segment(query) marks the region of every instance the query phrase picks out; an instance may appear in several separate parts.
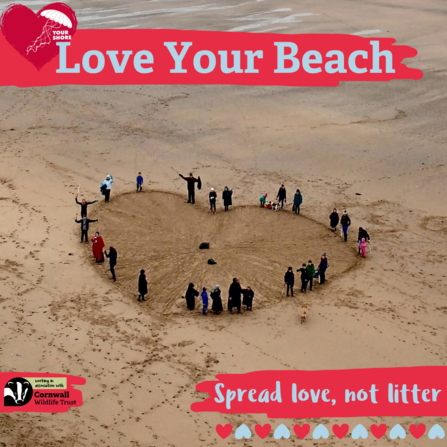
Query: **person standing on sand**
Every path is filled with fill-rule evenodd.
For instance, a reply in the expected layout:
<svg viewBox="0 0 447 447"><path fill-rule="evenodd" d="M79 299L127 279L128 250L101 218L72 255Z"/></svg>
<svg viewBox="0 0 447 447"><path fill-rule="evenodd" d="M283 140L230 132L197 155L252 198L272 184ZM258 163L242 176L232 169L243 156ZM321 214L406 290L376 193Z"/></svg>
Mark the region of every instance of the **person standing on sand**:
<svg viewBox="0 0 447 447"><path fill-rule="evenodd" d="M294 203L293 201L294 210L296 214L300 214L300 208L303 199L299 189L298 188L294 196Z"/></svg>
<svg viewBox="0 0 447 447"><path fill-rule="evenodd" d="M98 200L92 201L93 202L88 202L84 199L82 199L82 202L79 202L78 199L78 195L76 195L75 200L76 203L81 206L81 217L87 216L87 206L98 202Z"/></svg>
<svg viewBox="0 0 447 447"><path fill-rule="evenodd" d="M319 277L319 283L322 284L325 282L325 273L327 269L329 266L329 264L325 253L324 253L321 258L320 263L318 267Z"/></svg>
<svg viewBox="0 0 447 447"><path fill-rule="evenodd" d="M115 267L117 263L117 252L115 248L111 246L109 248L109 253L107 253L107 251L104 252L106 257L109 259L109 263L110 271L112 275L113 281L116 282Z"/></svg>
<svg viewBox="0 0 447 447"><path fill-rule="evenodd" d="M81 220L79 220L75 219L75 222L81 224L81 244L85 238L85 243L88 243L88 236L89 224L91 223L98 222L98 220L92 220L88 219L86 215L84 215Z"/></svg>
<svg viewBox="0 0 447 447"><path fill-rule="evenodd" d="M238 313L241 313L241 297L242 289L238 278L233 278L233 282L230 286L229 291L228 306L228 310L232 313L233 308L236 307L238 311Z"/></svg>
<svg viewBox="0 0 447 447"><path fill-rule="evenodd" d="M92 245L93 256L95 257L96 261L96 263L103 263L104 261L104 254L103 250L105 246L104 242L102 237L101 237L99 232L96 232L94 237L91 239Z"/></svg>
<svg viewBox="0 0 447 447"><path fill-rule="evenodd" d="M192 312L195 308L195 298L199 296L199 292L198 291L194 289L194 284L190 283L187 290L185 295L187 307Z"/></svg>
<svg viewBox="0 0 447 447"><path fill-rule="evenodd" d="M301 291L302 293L306 293L308 280L308 274L306 269L306 265L307 264L303 263L301 268L296 271L301 273Z"/></svg>
<svg viewBox="0 0 447 447"><path fill-rule="evenodd" d="M336 208L334 208L333 211L329 217L330 219L330 226L332 231L335 232L337 227L339 223L339 215Z"/></svg>
<svg viewBox="0 0 447 447"><path fill-rule="evenodd" d="M213 301L212 308L213 313L217 315L221 313L223 310L222 302L221 297L221 291L219 287L219 285L216 285L213 291L211 291L210 295Z"/></svg>
<svg viewBox="0 0 447 447"><path fill-rule="evenodd" d="M281 184L281 186L279 190L278 191L277 197L276 199L278 203L278 205L281 204L281 208L282 210L284 206L284 202L288 203L287 202L285 185L283 184Z"/></svg>
<svg viewBox="0 0 447 447"><path fill-rule="evenodd" d="M147 280L145 270L141 269L143 270L140 270L140 273L138 281L138 301L148 301L143 297L148 293Z"/></svg>
<svg viewBox="0 0 447 447"><path fill-rule="evenodd" d="M292 298L294 295L293 291L294 283L294 275L292 267L289 267L284 277L284 282L287 286L287 292L286 296L289 296L289 290L291 293Z"/></svg>
<svg viewBox="0 0 447 447"><path fill-rule="evenodd" d="M200 181L200 177L196 178L194 178L192 173L191 173L186 177L180 174L178 175L187 182L188 196L188 202L186 203L190 203L195 204L195 183L199 183Z"/></svg>
<svg viewBox="0 0 447 447"><path fill-rule="evenodd" d="M359 227L358 238L358 247L359 245L358 253L360 256L361 252L361 243L363 238L368 242L370 241L370 237L367 231L361 227Z"/></svg>
<svg viewBox="0 0 447 447"><path fill-rule="evenodd" d="M252 311L252 306L254 295L254 293L250 286L245 289L242 289L243 299L243 300L242 304L246 306L246 310L251 311Z"/></svg>
<svg viewBox="0 0 447 447"><path fill-rule="evenodd" d="M211 188L209 195L210 209L210 210L214 215L216 212L216 204L217 194L214 189L215 188Z"/></svg>
<svg viewBox="0 0 447 447"><path fill-rule="evenodd" d="M232 205L232 197L233 191L226 186L225 186L224 190L222 194L222 198L225 209L225 211L228 211L230 205L231 207Z"/></svg>
<svg viewBox="0 0 447 447"><path fill-rule="evenodd" d="M202 313L203 315L207 315L208 303L209 303L207 291L206 287L203 287L201 295L202 299Z"/></svg>
<svg viewBox="0 0 447 447"><path fill-rule="evenodd" d="M306 267L307 275L308 273L309 290L312 291L313 287L313 282L315 271L315 267L313 264L311 260L310 261L309 259L308 264Z"/></svg>
<svg viewBox="0 0 447 447"><path fill-rule="evenodd" d="M261 207L265 207L266 201L268 195L266 192L262 197L261 195L260 201L260 205Z"/></svg>
<svg viewBox="0 0 447 447"><path fill-rule="evenodd" d="M346 210L343 213L343 215L340 222L342 226L344 237L344 241L347 242L348 232L349 227L351 224L351 220Z"/></svg>
<svg viewBox="0 0 447 447"><path fill-rule="evenodd" d="M138 192L142 192L142 186L144 182L143 176L142 175L140 171L136 179L136 191Z"/></svg>
<svg viewBox="0 0 447 447"><path fill-rule="evenodd" d="M362 240L360 244L360 248L362 255L363 258L366 258L366 251L367 243L365 238L362 238Z"/></svg>
<svg viewBox="0 0 447 447"><path fill-rule="evenodd" d="M110 201L110 197L112 186L112 185L114 182L113 176L109 175L107 175L106 178L103 183L104 187L105 202L107 203Z"/></svg>

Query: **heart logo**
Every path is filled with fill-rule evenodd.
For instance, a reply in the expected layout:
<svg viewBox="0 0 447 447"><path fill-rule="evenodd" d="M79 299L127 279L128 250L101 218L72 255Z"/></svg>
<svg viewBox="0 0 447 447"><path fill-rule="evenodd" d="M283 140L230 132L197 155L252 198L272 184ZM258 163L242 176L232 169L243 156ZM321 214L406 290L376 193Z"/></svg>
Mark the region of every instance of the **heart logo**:
<svg viewBox="0 0 447 447"><path fill-rule="evenodd" d="M415 424L411 424L409 430L412 435L417 439L418 439L423 436L426 430L426 426L423 424L421 424L417 426Z"/></svg>
<svg viewBox="0 0 447 447"><path fill-rule="evenodd" d="M430 429L428 436L431 440L438 438L442 439L445 437L445 433L442 427L437 424Z"/></svg>
<svg viewBox="0 0 447 447"><path fill-rule="evenodd" d="M390 434L390 438L393 439L393 440L398 438L403 439L406 437L406 433L402 426L399 424L397 424L391 429Z"/></svg>
<svg viewBox="0 0 447 447"><path fill-rule="evenodd" d="M305 424L302 426L298 424L297 424L295 425L294 425L293 429L295 433L300 439L304 439L309 432L310 430L310 426L309 424Z"/></svg>
<svg viewBox="0 0 447 447"><path fill-rule="evenodd" d="M326 439L329 437L329 432L325 426L321 424L320 424L314 429L313 434L313 438L316 439L320 439L322 436L325 440Z"/></svg>
<svg viewBox="0 0 447 447"><path fill-rule="evenodd" d="M360 437L364 439L365 439L368 437L368 433L365 427L361 424L358 424L354 429L352 433L352 437L353 439L357 439Z"/></svg>
<svg viewBox="0 0 447 447"><path fill-rule="evenodd" d="M77 20L74 11L68 6L63 3L53 3L44 7L36 14L30 9L22 5L12 4L3 12L0 18L0 24L3 34L6 39L16 50L39 70L59 53L59 48L55 42L71 42L71 38L77 29Z"/></svg>
<svg viewBox="0 0 447 447"><path fill-rule="evenodd" d="M378 426L374 424L371 427L371 432L375 438L379 439L382 437L383 437L387 430L387 426L386 424L382 424L379 426Z"/></svg>
<svg viewBox="0 0 447 447"><path fill-rule="evenodd" d="M332 428L333 432L337 438L341 439L348 433L349 429L349 428L348 424L344 424L340 426L338 424L334 424Z"/></svg>
<svg viewBox="0 0 447 447"><path fill-rule="evenodd" d="M216 431L219 436L223 439L227 438L231 433L232 429L232 425L231 424L227 424L224 426L223 426L220 424L219 423L216 427Z"/></svg>
<svg viewBox="0 0 447 447"><path fill-rule="evenodd" d="M258 423L255 427L255 431L260 438L262 439L266 438L269 434L271 430L271 426L270 424L266 424L263 426L259 424Z"/></svg>
<svg viewBox="0 0 447 447"><path fill-rule="evenodd" d="M250 439L252 435L250 429L244 424L242 424L242 425L238 427L235 433L236 440L237 439L242 439L244 436L246 439Z"/></svg>
<svg viewBox="0 0 447 447"><path fill-rule="evenodd" d="M275 429L274 436L275 439L279 439L283 438L288 439L290 438L290 432L288 428L283 424L281 424Z"/></svg>

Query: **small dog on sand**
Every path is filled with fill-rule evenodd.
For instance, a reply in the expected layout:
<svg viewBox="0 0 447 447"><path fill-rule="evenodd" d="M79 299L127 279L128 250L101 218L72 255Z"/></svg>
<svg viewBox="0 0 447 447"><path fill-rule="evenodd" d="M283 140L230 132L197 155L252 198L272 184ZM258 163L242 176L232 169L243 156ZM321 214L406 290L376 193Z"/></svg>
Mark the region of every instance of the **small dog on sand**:
<svg viewBox="0 0 447 447"><path fill-rule="evenodd" d="M307 317L307 306L305 303L302 307L301 322L301 324L304 323Z"/></svg>

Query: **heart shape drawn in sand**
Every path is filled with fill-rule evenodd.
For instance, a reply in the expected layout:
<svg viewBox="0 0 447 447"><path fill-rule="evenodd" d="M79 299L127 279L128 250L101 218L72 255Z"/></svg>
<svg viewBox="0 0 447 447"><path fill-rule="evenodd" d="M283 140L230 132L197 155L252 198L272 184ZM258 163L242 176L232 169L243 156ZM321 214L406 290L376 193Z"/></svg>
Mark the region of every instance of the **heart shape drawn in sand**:
<svg viewBox="0 0 447 447"><path fill-rule="evenodd" d="M426 430L426 428L425 424L418 424L420 425L411 424L409 428L410 433L417 439L418 439L423 436Z"/></svg>
<svg viewBox="0 0 447 447"><path fill-rule="evenodd" d="M22 5L12 4L3 12L0 18L0 25L3 34L7 41L25 58L30 62L39 70L59 53L59 48L55 42L71 42L71 38L77 29L77 21L75 13L71 8L63 3L58 2L47 5L35 14L32 10L27 7Z"/></svg>
<svg viewBox="0 0 447 447"><path fill-rule="evenodd" d="M382 424L378 426L376 424L372 424L374 425L371 425L371 432L375 438L376 437L378 439L382 438L385 434L387 430L387 426L386 424Z"/></svg>
<svg viewBox="0 0 447 447"><path fill-rule="evenodd" d="M220 424L219 423L216 427L216 431L219 436L223 439L227 438L231 433L232 429L232 425L231 424L227 424L224 426L223 426Z"/></svg>
<svg viewBox="0 0 447 447"><path fill-rule="evenodd" d="M269 434L271 430L271 425L269 424L262 425L258 424L255 427L255 431L260 438L262 439L266 438Z"/></svg>
<svg viewBox="0 0 447 447"><path fill-rule="evenodd" d="M341 439L348 433L349 429L349 425L347 424L342 424L340 427L338 424L334 424L332 428L332 429L334 433L337 438Z"/></svg>
<svg viewBox="0 0 447 447"><path fill-rule="evenodd" d="M310 425L308 424L303 424L303 426L302 426L298 424L294 425L293 429L295 433L300 439L304 439L309 432L310 430Z"/></svg>

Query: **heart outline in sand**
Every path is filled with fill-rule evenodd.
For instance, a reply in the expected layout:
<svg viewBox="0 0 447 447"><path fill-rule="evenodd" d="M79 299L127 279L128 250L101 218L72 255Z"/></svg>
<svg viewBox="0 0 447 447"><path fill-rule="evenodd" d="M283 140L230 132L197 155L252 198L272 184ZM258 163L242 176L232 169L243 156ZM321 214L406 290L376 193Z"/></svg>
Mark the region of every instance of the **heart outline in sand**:
<svg viewBox="0 0 447 447"><path fill-rule="evenodd" d="M338 424L334 424L332 428L332 430L335 435L338 439L342 439L348 433L349 429L349 425L347 424L342 424L340 427Z"/></svg>
<svg viewBox="0 0 447 447"><path fill-rule="evenodd" d="M233 428L231 424L227 424L224 426L220 424L219 423L216 427L216 431L219 436L223 439L226 439L231 433Z"/></svg>
<svg viewBox="0 0 447 447"><path fill-rule="evenodd" d="M22 56L36 67L38 71L55 57L59 54L59 48L56 44L57 41L51 39L54 31L67 31L69 36L73 36L77 28L77 21L75 13L69 6L63 3L57 2L45 6L36 13L24 5L16 4L12 4L4 11L0 17L0 27L5 38L12 47ZM41 13L47 10L53 10L58 11L65 15L71 21L71 28L48 18L44 17ZM38 41L36 45L33 44Z"/></svg>
<svg viewBox="0 0 447 447"><path fill-rule="evenodd" d="M271 425L269 424L262 425L258 424L255 427L255 431L258 436L262 439L265 439L269 434L271 430Z"/></svg>
<svg viewBox="0 0 447 447"><path fill-rule="evenodd" d="M423 436L426 430L426 428L425 424L418 424L420 425L411 424L409 428L410 433L417 439L418 439Z"/></svg>
<svg viewBox="0 0 447 447"><path fill-rule="evenodd" d="M371 425L371 432L375 438L376 437L378 439L382 438L385 434L387 430L387 426L386 424L382 424L378 426L376 424L372 424L374 425Z"/></svg>
<svg viewBox="0 0 447 447"><path fill-rule="evenodd" d="M304 439L310 431L310 425L308 424L303 424L302 426L298 424L294 425L293 429L295 433L300 439Z"/></svg>

